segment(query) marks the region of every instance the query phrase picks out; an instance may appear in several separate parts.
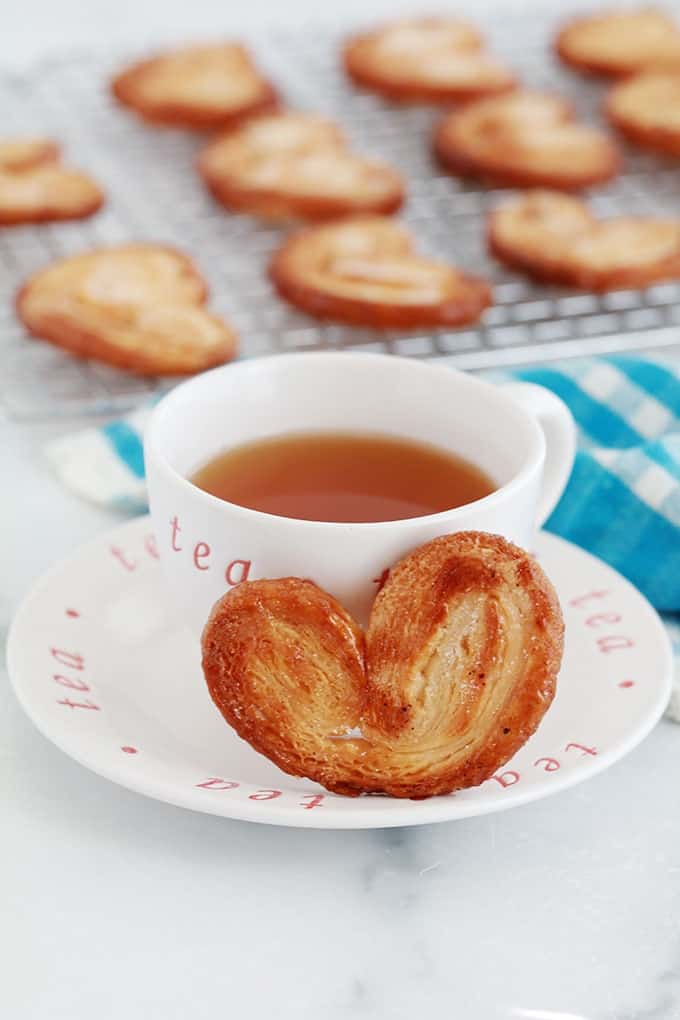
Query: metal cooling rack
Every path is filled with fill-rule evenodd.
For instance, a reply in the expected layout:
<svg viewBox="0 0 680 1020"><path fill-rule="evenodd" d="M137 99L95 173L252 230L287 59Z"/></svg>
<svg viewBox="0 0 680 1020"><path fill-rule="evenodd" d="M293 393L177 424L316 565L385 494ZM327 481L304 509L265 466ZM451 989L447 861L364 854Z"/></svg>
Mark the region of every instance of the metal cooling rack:
<svg viewBox="0 0 680 1020"><path fill-rule="evenodd" d="M25 276L57 257L100 245L134 239L177 244L193 256L212 287L212 306L239 329L243 356L301 349L344 348L385 351L417 357L444 357L460 367L475 369L589 353L680 345L680 283L663 284L644 291L621 291L602 296L535 285L488 259L484 249L483 216L503 195L442 175L429 158L429 136L436 113L421 108L393 108L348 86L337 67L337 52L344 30L266 32L246 39L291 106L322 111L340 120L359 150L387 159L404 172L409 182L409 200L403 215L424 251L450 259L493 280L496 303L479 327L433 333L385 333L321 324L291 310L274 295L264 272L268 257L283 234L246 216L225 214L205 193L192 168L200 140L180 132L149 128L110 102L106 85L113 71L139 53L60 53L20 73L0 72L2 134L47 134L61 141L68 161L92 172L109 196L105 209L89 221L0 230L0 397L9 416L34 419L123 410L171 383L165 380L132 377L104 366L77 360L48 345L30 340L14 318L11 298ZM519 70L526 84L566 94L586 118L597 121L603 88L555 65L548 46L554 26L526 13L486 26L493 48ZM677 215L680 205L680 169L644 154L628 152L625 175L592 198L600 213L634 212Z"/></svg>

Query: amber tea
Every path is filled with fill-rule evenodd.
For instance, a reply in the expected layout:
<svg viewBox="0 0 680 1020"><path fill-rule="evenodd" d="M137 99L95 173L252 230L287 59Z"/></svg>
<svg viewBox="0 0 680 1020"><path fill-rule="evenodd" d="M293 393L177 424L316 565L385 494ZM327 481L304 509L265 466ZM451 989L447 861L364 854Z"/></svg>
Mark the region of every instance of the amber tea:
<svg viewBox="0 0 680 1020"><path fill-rule="evenodd" d="M255 440L229 449L215 457L193 475L192 482L201 489L229 502L274 515L305 520L333 522L378 522L405 519L437 513L469 503L491 493L497 486L479 467L452 453L422 442L387 435L344 433L300 433Z"/></svg>

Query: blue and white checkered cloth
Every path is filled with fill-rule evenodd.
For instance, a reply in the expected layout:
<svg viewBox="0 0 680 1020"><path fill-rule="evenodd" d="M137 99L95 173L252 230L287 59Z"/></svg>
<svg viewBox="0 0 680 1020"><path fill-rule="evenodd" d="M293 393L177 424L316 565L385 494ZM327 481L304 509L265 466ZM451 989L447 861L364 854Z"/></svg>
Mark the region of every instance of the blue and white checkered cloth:
<svg viewBox="0 0 680 1020"><path fill-rule="evenodd" d="M547 529L585 548L631 580L664 615L676 652L676 686L669 713L680 722L680 366L625 356L577 359L514 371L511 376L550 388L568 404L579 428L579 447L572 476L561 500L546 525ZM135 513L147 508L141 435L149 412L142 410L99 429L89 429L53 442L46 448L49 461L65 484L90 501ZM509 378L496 372L488 374L493 379Z"/></svg>

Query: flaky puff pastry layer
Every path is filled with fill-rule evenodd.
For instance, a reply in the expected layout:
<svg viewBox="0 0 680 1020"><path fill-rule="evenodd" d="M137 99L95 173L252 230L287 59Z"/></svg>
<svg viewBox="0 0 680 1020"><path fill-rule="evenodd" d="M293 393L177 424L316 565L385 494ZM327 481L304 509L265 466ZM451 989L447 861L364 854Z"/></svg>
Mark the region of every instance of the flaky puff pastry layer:
<svg viewBox="0 0 680 1020"><path fill-rule="evenodd" d="M620 169L620 158L615 144L602 132L576 121L570 104L558 97L540 93L519 91L508 95L480 100L446 116L437 127L434 138L434 153L445 168L459 175L478 177L496 185L524 187L541 186L566 190L578 190L611 179Z"/></svg>
<svg viewBox="0 0 680 1020"><path fill-rule="evenodd" d="M637 10L615 10L573 19L560 30L555 42L556 52L564 62L581 71L615 77L627 75L648 67L665 68L680 68L680 27L675 19L660 10L648 7Z"/></svg>
<svg viewBox="0 0 680 1020"><path fill-rule="evenodd" d="M416 254L411 237L407 231L389 218L364 216L304 229L284 242L270 262L270 275L279 294L293 305L318 318L381 328L456 325L477 320L492 300L490 287L484 280L464 274L449 264Z"/></svg>
<svg viewBox="0 0 680 1020"><path fill-rule="evenodd" d="M253 118L239 129L209 143L201 154L198 164L199 172L216 199L228 209L252 213L268 219L324 220L360 213L392 213L403 203L404 187L401 176L385 163L365 158L351 152L343 132L331 121L313 114L286 111Z"/></svg>
<svg viewBox="0 0 680 1020"><path fill-rule="evenodd" d="M92 179L85 174L61 165L59 161L59 147L49 139L30 138L0 139L0 225L14 225L83 218L94 214L104 202L104 194Z"/></svg>
<svg viewBox="0 0 680 1020"><path fill-rule="evenodd" d="M629 287L642 287L663 279L680 277L680 220L668 220L643 217L619 217L608 220L597 220L581 200L558 193L537 191L528 193L502 206L491 214L487 228L490 251L503 262L536 278L598 291Z"/></svg>
<svg viewBox="0 0 680 1020"><path fill-rule="evenodd" d="M483 50L483 40L475 28L462 19L439 17L423 17L399 20L355 36L346 43L343 56L346 71L356 83L395 101L410 102L443 103L506 91L514 87L516 79L505 66Z"/></svg>
<svg viewBox="0 0 680 1020"><path fill-rule="evenodd" d="M16 301L17 313L29 332L83 358L91 358L134 372L145 374L189 374L221 363L235 355L236 336L225 322L203 308L207 298L206 285L190 259L174 249L153 245L138 244L92 251L56 262L32 276L19 291Z"/></svg>
<svg viewBox="0 0 680 1020"><path fill-rule="evenodd" d="M680 65L677 71L649 71L638 74L615 85L607 96L605 109L610 122L633 143L664 154L680 157Z"/></svg>
<svg viewBox="0 0 680 1020"><path fill-rule="evenodd" d="M475 531L441 537L415 550L394 567L374 604L366 634L333 597L310 581L293 578L245 582L230 591L215 605L202 636L203 670L214 703L238 734L287 773L308 778L339 794L377 793L419 799L481 784L514 755L536 729L553 698L563 647L563 621L556 593L536 561L503 538Z"/></svg>
<svg viewBox="0 0 680 1020"><path fill-rule="evenodd" d="M181 127L198 130L233 127L252 115L276 108L277 92L258 70L246 48L237 43L226 42L222 44L195 46L170 52L133 64L115 77L111 83L111 91L118 101L134 110L147 121L155 124Z"/></svg>

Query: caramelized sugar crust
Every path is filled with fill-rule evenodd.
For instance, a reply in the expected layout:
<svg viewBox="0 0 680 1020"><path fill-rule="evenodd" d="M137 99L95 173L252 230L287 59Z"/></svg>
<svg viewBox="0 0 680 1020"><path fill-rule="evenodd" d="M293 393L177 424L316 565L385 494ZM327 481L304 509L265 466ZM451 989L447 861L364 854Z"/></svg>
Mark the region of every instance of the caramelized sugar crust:
<svg viewBox="0 0 680 1020"><path fill-rule="evenodd" d="M440 537L409 554L394 567L376 599L366 634L334 598L310 581L293 578L244 582L227 593L215 606L202 634L203 667L210 694L221 713L238 734L287 773L308 778L340 794L381 793L415 800L481 784L514 755L536 729L553 698L563 647L563 621L555 590L533 558L501 537L473 531Z"/></svg>
<svg viewBox="0 0 680 1020"><path fill-rule="evenodd" d="M135 110L142 118L151 123L197 130L234 127L250 116L274 109L278 103L276 91L256 67L247 49L238 43L226 42L221 44L193 46L159 55L133 64L119 73L111 82L111 91L119 102Z"/></svg>

